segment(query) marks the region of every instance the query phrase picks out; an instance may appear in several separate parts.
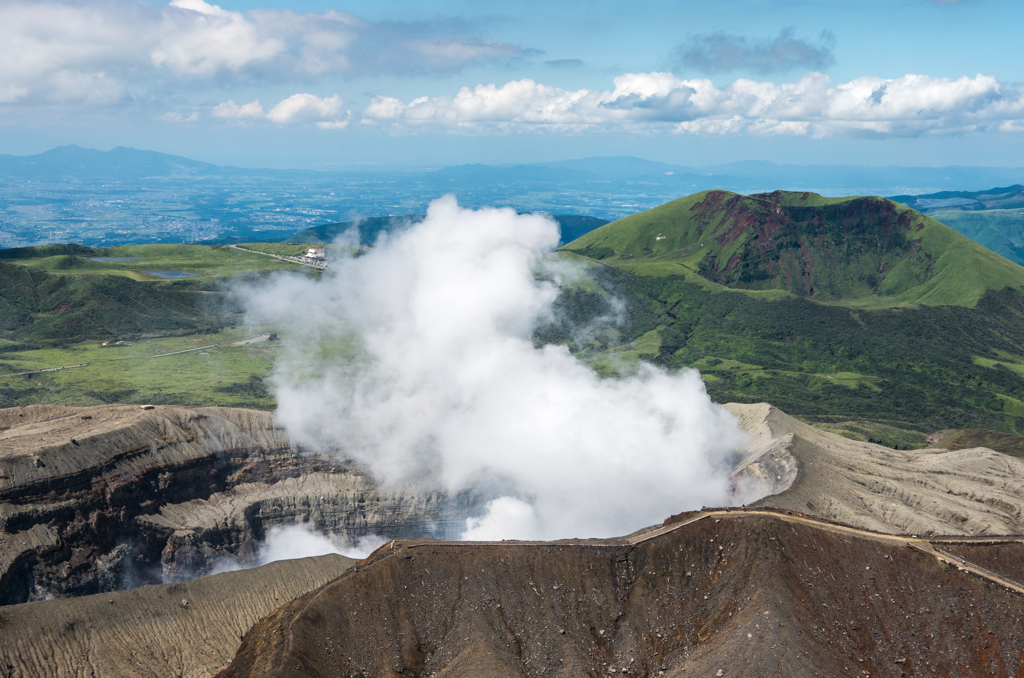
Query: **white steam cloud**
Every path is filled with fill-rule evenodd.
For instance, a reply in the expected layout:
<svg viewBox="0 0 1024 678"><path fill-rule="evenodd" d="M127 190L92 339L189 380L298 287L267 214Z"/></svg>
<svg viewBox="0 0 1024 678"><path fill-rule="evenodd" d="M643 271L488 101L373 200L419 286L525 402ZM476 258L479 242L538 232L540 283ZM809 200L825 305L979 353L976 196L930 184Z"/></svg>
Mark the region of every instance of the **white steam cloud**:
<svg viewBox="0 0 1024 678"><path fill-rule="evenodd" d="M375 535L370 535L352 540L342 540L334 535L325 535L304 524L282 524L272 526L267 532L266 539L259 546L254 557L245 560L232 557L221 558L213 565L210 574L241 570L265 565L273 562L334 554L338 554L357 559L363 559L388 539Z"/></svg>
<svg viewBox="0 0 1024 678"><path fill-rule="evenodd" d="M551 315L558 288L573 268L549 255L560 239L557 224L542 215L517 215L513 209L462 210L451 195L432 203L424 221L382 240L366 255L344 261L319 281L296 275L279 277L248 295L252 320L290 326L275 374L278 420L299 445L345 454L366 465L385 484L414 482L451 491L482 487L491 500L484 515L467 521L465 539L549 538L623 535L685 509L738 502L730 483L731 453L744 439L730 413L710 401L697 371L670 372L644 365L634 375L603 379L561 345L534 346L533 331Z"/></svg>

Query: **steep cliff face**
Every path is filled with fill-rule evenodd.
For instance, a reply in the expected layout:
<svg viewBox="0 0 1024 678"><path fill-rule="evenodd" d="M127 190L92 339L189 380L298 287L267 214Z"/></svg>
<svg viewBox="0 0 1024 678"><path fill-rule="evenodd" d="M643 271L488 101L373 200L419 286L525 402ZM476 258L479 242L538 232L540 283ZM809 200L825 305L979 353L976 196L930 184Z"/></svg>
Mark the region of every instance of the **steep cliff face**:
<svg viewBox="0 0 1024 678"><path fill-rule="evenodd" d="M302 522L347 541L370 534L386 537L421 535L455 537L473 503L468 496L451 499L441 494L400 487L382 493L372 479L349 462L304 453L290 444L269 413L225 408L109 406L78 408L37 406L0 410L0 604L109 591L128 585L187 579L209 571L220 557L250 557L270 526Z"/></svg>
<svg viewBox="0 0 1024 678"><path fill-rule="evenodd" d="M1024 599L1011 587L994 583L1022 557L1021 543L970 543L970 556L986 560L991 576L966 572L975 565L943 556L949 544L860 532L791 514L737 510L684 517L679 525L632 539L585 543L445 543L422 541L392 543L333 582L294 601L263 619L247 634L234 661L218 678L362 676L439 676L457 678L624 675L641 677L732 676L955 676L1018 675L1022 668Z"/></svg>

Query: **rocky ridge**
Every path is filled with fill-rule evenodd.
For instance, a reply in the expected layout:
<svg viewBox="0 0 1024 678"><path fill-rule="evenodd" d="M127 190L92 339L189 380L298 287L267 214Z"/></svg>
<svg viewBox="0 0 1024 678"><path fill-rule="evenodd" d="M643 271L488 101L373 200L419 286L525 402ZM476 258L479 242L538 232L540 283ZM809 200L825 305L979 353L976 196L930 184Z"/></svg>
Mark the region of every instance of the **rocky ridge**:
<svg viewBox="0 0 1024 678"><path fill-rule="evenodd" d="M585 543L478 543L407 540L393 542L332 582L274 611L247 633L236 658L217 678L356 676L474 678L574 677L622 674L640 678L702 676L956 676L1021 675L1024 632L1018 621L1024 610L1021 584L999 585L1006 573L1017 573L1024 548L1019 540L972 541L965 547L1002 573L984 574L972 564L938 554L949 543L875 534L775 510L749 509L684 515L673 525L632 539Z"/></svg>
<svg viewBox="0 0 1024 678"><path fill-rule="evenodd" d="M750 437L738 456L736 485L771 493L755 505L785 512L766 516L756 508L644 529L625 539L471 545L415 539L457 533L474 502L428 491L382 490L353 465L295 451L267 413L217 408L20 408L0 411L0 582L9 598L70 594L123 587L126 575L147 565L168 582L200 572L225 555L246 558L274 524L301 523L355 537L372 532L400 538L349 573L274 613L272 609L342 573L320 569L316 582L300 572L303 560L246 571L246 585L214 586L224 575L121 592L0 607L0 643L12 659L4 676L36 676L43 657L59 659L58 675L149 675L123 668L130 652L147 659L138 666L179 666L183 675L201 675L222 665L237 646L245 621L270 614L255 627L226 676L277 675L294 660L302 675L531 676L544 666L547 675L698 675L742 669L739 675L932 675L972 675L973 666L1006 674L1020 668L1009 650L1024 642L1004 621L1024 612L1005 582L1024 582L1020 539L982 536L1021 533L1023 462L988 449L896 451L819 431L768 405L728 405ZM225 633L166 623L167 601L190 589L189 606L223 588L222 610L240 607ZM135 541L103 539L118 530L133 530ZM111 596L128 616L106 614ZM888 537L863 530L922 536Z"/></svg>

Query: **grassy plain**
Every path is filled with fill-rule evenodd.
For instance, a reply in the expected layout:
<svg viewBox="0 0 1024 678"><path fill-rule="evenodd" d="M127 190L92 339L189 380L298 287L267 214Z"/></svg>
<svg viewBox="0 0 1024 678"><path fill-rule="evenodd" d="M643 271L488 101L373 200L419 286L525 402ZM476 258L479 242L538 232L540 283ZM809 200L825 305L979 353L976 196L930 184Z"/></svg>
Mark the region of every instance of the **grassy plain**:
<svg viewBox="0 0 1024 678"><path fill-rule="evenodd" d="M280 343L264 338L271 328L254 336L253 330L226 329L221 332L135 340L122 345L107 345L91 341L70 346L0 352L0 407L33 404L93 405L104 403L211 405L272 409L275 404L264 380L272 367ZM245 338L256 340L241 346Z"/></svg>
<svg viewBox="0 0 1024 678"><path fill-rule="evenodd" d="M256 252L280 256L298 256L305 255L309 248L323 247L323 244L309 243L300 243L296 244L288 243L242 243L238 247Z"/></svg>
<svg viewBox="0 0 1024 678"><path fill-rule="evenodd" d="M156 281L162 278L145 272L151 270L180 271L205 277L230 277L252 272L265 272L278 269L299 270L301 265L230 247L215 247L181 244L151 244L147 245L127 245L95 249L85 254L61 254L18 259L17 263L37 270L70 275L114 275L127 277L140 281ZM91 257L106 257L139 259L132 261L96 262Z"/></svg>
<svg viewBox="0 0 1024 678"><path fill-rule="evenodd" d="M275 404L262 378L270 372L278 343L271 341L234 345L253 330L241 329L241 311L231 289L240 280L253 281L275 270L290 270L316 276L321 272L260 254L224 247L155 244L93 249L76 245L0 250L0 406L38 403L95 404L100 402L214 404L268 409ZM143 273L147 270L178 270L199 274L185 280L165 280ZM90 257L137 258L141 261L95 262Z"/></svg>

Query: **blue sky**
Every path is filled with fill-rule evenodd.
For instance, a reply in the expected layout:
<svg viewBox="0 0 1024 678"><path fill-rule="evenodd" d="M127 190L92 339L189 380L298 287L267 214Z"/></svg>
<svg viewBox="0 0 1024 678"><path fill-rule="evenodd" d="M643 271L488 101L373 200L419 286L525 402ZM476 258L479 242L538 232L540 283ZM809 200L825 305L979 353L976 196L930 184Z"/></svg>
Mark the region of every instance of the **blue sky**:
<svg viewBox="0 0 1024 678"><path fill-rule="evenodd" d="M30 154L67 142L102 149L122 145L174 153L221 164L283 167L344 168L528 162L621 153L692 166L751 159L804 164L990 165L1019 166L1024 142L1024 3L994 0L857 2L748 0L687 2L533 1L510 3L448 1L302 2L91 0L39 2L0 1L0 126L0 153Z"/></svg>

